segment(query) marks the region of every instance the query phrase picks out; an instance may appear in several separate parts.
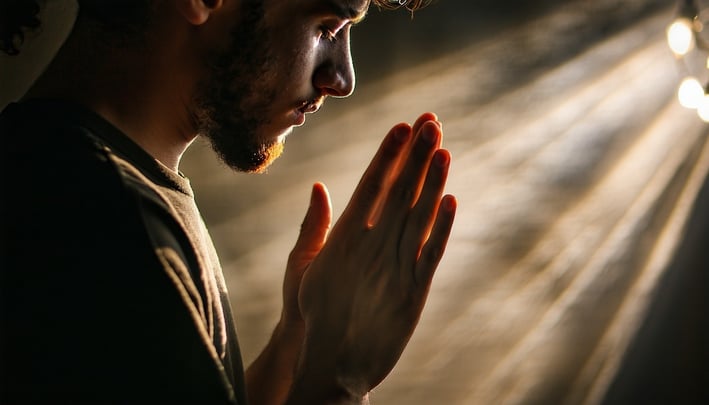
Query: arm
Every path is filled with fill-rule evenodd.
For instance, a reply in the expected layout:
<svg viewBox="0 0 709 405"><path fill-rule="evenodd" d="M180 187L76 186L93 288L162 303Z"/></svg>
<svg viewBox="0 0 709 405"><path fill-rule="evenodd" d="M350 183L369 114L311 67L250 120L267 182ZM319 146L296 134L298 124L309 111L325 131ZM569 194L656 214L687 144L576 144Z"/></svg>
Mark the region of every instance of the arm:
<svg viewBox="0 0 709 405"><path fill-rule="evenodd" d="M249 367L246 371L245 378L249 403L254 405L271 404L283 404L292 385L294 369L301 349L302 337L288 334L280 321L265 348Z"/></svg>

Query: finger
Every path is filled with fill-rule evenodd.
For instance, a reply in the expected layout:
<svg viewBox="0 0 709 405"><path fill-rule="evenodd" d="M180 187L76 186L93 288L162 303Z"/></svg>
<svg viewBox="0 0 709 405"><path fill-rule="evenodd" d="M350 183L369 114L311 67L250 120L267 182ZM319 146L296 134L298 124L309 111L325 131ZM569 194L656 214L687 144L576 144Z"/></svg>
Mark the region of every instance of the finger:
<svg viewBox="0 0 709 405"><path fill-rule="evenodd" d="M441 125L435 113L428 112L419 116L412 126L412 133L415 137L419 133L422 127L426 122L431 121L438 123L439 127ZM392 172L393 174L397 174L401 171L401 167L404 159L400 159L396 168ZM405 156L409 154L413 143L408 143L407 147L402 155Z"/></svg>
<svg viewBox="0 0 709 405"><path fill-rule="evenodd" d="M442 128L442 124L438 121L438 118L435 113L427 112L418 117L414 123L412 127L412 133L415 137L419 133L422 127L426 122L431 121L436 122ZM409 155L408 154L413 143L409 143L405 155ZM397 167L396 173L400 172L401 167ZM399 162L403 161L403 159Z"/></svg>
<svg viewBox="0 0 709 405"><path fill-rule="evenodd" d="M409 142L399 155L399 157L393 166L386 178L382 183L382 190L389 190L394 181L398 176L401 171L405 161L405 157L409 155L413 143ZM381 192L374 206L368 222L370 225L379 222L383 209L386 193ZM411 134L418 134L425 122L432 121L436 122L440 127L441 125L437 117L434 113L428 112L421 115L415 122L412 128Z"/></svg>
<svg viewBox="0 0 709 405"><path fill-rule="evenodd" d="M418 117L412 127L413 132L411 133L416 134L420 131L423 124L427 122L428 121L433 121L439 123L440 127L440 123L436 114L429 112L427 112Z"/></svg>
<svg viewBox="0 0 709 405"><path fill-rule="evenodd" d="M322 248L327 238L330 227L332 215L332 210L329 195L325 186L321 183L315 183L312 189L310 203L294 248L289 257L289 270L291 268L297 272L302 272L319 252Z"/></svg>
<svg viewBox="0 0 709 405"><path fill-rule="evenodd" d="M416 137L410 154L406 158L406 162L401 172L389 191L382 214L382 221L386 220L390 224L401 224L413 206L417 198L434 152L439 147L441 135L440 128L433 122L428 121L424 124Z"/></svg>
<svg viewBox="0 0 709 405"><path fill-rule="evenodd" d="M430 285L432 278L445 250L449 238L457 207L457 201L453 195L446 195L440 202L435 221L432 228L431 233L421 252L421 254L415 268L415 279L417 284L420 288L427 289Z"/></svg>
<svg viewBox="0 0 709 405"><path fill-rule="evenodd" d="M382 197L387 193L391 183L390 173L395 169L403 151L412 138L411 129L407 124L398 124L390 130L362 177L354 192L352 197L340 220L340 224L346 224L356 227L365 228L369 226L370 218L376 210L377 205Z"/></svg>
<svg viewBox="0 0 709 405"><path fill-rule="evenodd" d="M409 276L414 263L418 260L419 254L424 243L428 239L441 199L447 178L450 164L450 155L447 150L439 149L435 153L432 159L421 194L407 219L406 227L402 235L399 247L400 259L403 264L402 271L409 272L403 276Z"/></svg>

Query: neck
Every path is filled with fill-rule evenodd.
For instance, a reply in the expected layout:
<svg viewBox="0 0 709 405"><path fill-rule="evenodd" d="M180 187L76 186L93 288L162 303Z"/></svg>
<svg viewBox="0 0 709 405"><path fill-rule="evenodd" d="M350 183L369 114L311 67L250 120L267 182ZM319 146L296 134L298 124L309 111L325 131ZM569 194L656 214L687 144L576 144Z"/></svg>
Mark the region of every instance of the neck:
<svg viewBox="0 0 709 405"><path fill-rule="evenodd" d="M174 66L169 69L165 61L171 60L164 55L171 50L151 47L149 43L139 49L117 49L98 44L91 39L91 30L79 21L76 27L48 68L29 90L24 98L51 98L75 101L93 110L118 128L155 158L172 170L177 171L181 157L196 135L189 116L188 106L190 85L189 75L173 73L169 78L165 72L175 72Z"/></svg>

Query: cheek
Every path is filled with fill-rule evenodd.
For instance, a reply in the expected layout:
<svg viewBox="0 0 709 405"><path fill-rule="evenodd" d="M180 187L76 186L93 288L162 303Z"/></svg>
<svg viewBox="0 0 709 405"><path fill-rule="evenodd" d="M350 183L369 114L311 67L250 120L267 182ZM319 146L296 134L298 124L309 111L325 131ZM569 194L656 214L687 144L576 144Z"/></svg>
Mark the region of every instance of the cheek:
<svg viewBox="0 0 709 405"><path fill-rule="evenodd" d="M316 64L318 44L318 32L316 22L305 12L301 1L268 0L262 0L270 5L265 7L267 23L270 29L269 38L271 47L280 78L279 83L281 89L292 88L303 91L303 82L311 83L312 73ZM306 89L310 93L310 88Z"/></svg>
<svg viewBox="0 0 709 405"><path fill-rule="evenodd" d="M310 35L304 32L300 32L298 36L292 36L288 46L282 54L284 58L278 62L283 69L282 70L286 76L286 87L295 87L303 91L310 91L310 87L312 82L312 76L318 61L318 56L317 39Z"/></svg>

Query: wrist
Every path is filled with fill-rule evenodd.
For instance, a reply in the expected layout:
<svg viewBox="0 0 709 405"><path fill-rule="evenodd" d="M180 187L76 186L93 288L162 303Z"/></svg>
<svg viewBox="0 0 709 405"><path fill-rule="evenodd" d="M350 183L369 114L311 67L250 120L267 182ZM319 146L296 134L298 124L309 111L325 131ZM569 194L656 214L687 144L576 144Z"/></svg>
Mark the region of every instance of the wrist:
<svg viewBox="0 0 709 405"><path fill-rule="evenodd" d="M283 322L279 322L274 329L270 339L264 349L246 371L245 377L249 402L255 404L282 404L291 390L298 359L302 345L302 338L298 328L288 327Z"/></svg>
<svg viewBox="0 0 709 405"><path fill-rule="evenodd" d="M331 347L326 344L315 344L306 338L296 369L293 383L287 404L367 404L369 386L364 380L353 378L347 370L343 370L339 364L336 347Z"/></svg>
<svg viewBox="0 0 709 405"><path fill-rule="evenodd" d="M272 361L290 372L291 378L295 371L302 348L304 334L303 329L295 325L285 323L281 319L274 329L264 351L267 355L273 359Z"/></svg>
<svg viewBox="0 0 709 405"><path fill-rule="evenodd" d="M275 328L271 338L279 340L285 339L291 341L297 341L300 346L303 341L305 333L305 323L302 318L289 316L284 312L283 312Z"/></svg>
<svg viewBox="0 0 709 405"><path fill-rule="evenodd" d="M299 378L295 380L290 391L286 405L308 404L328 404L357 405L368 404L368 393L357 390L343 382L338 381L330 376L316 376L310 375L305 378Z"/></svg>

